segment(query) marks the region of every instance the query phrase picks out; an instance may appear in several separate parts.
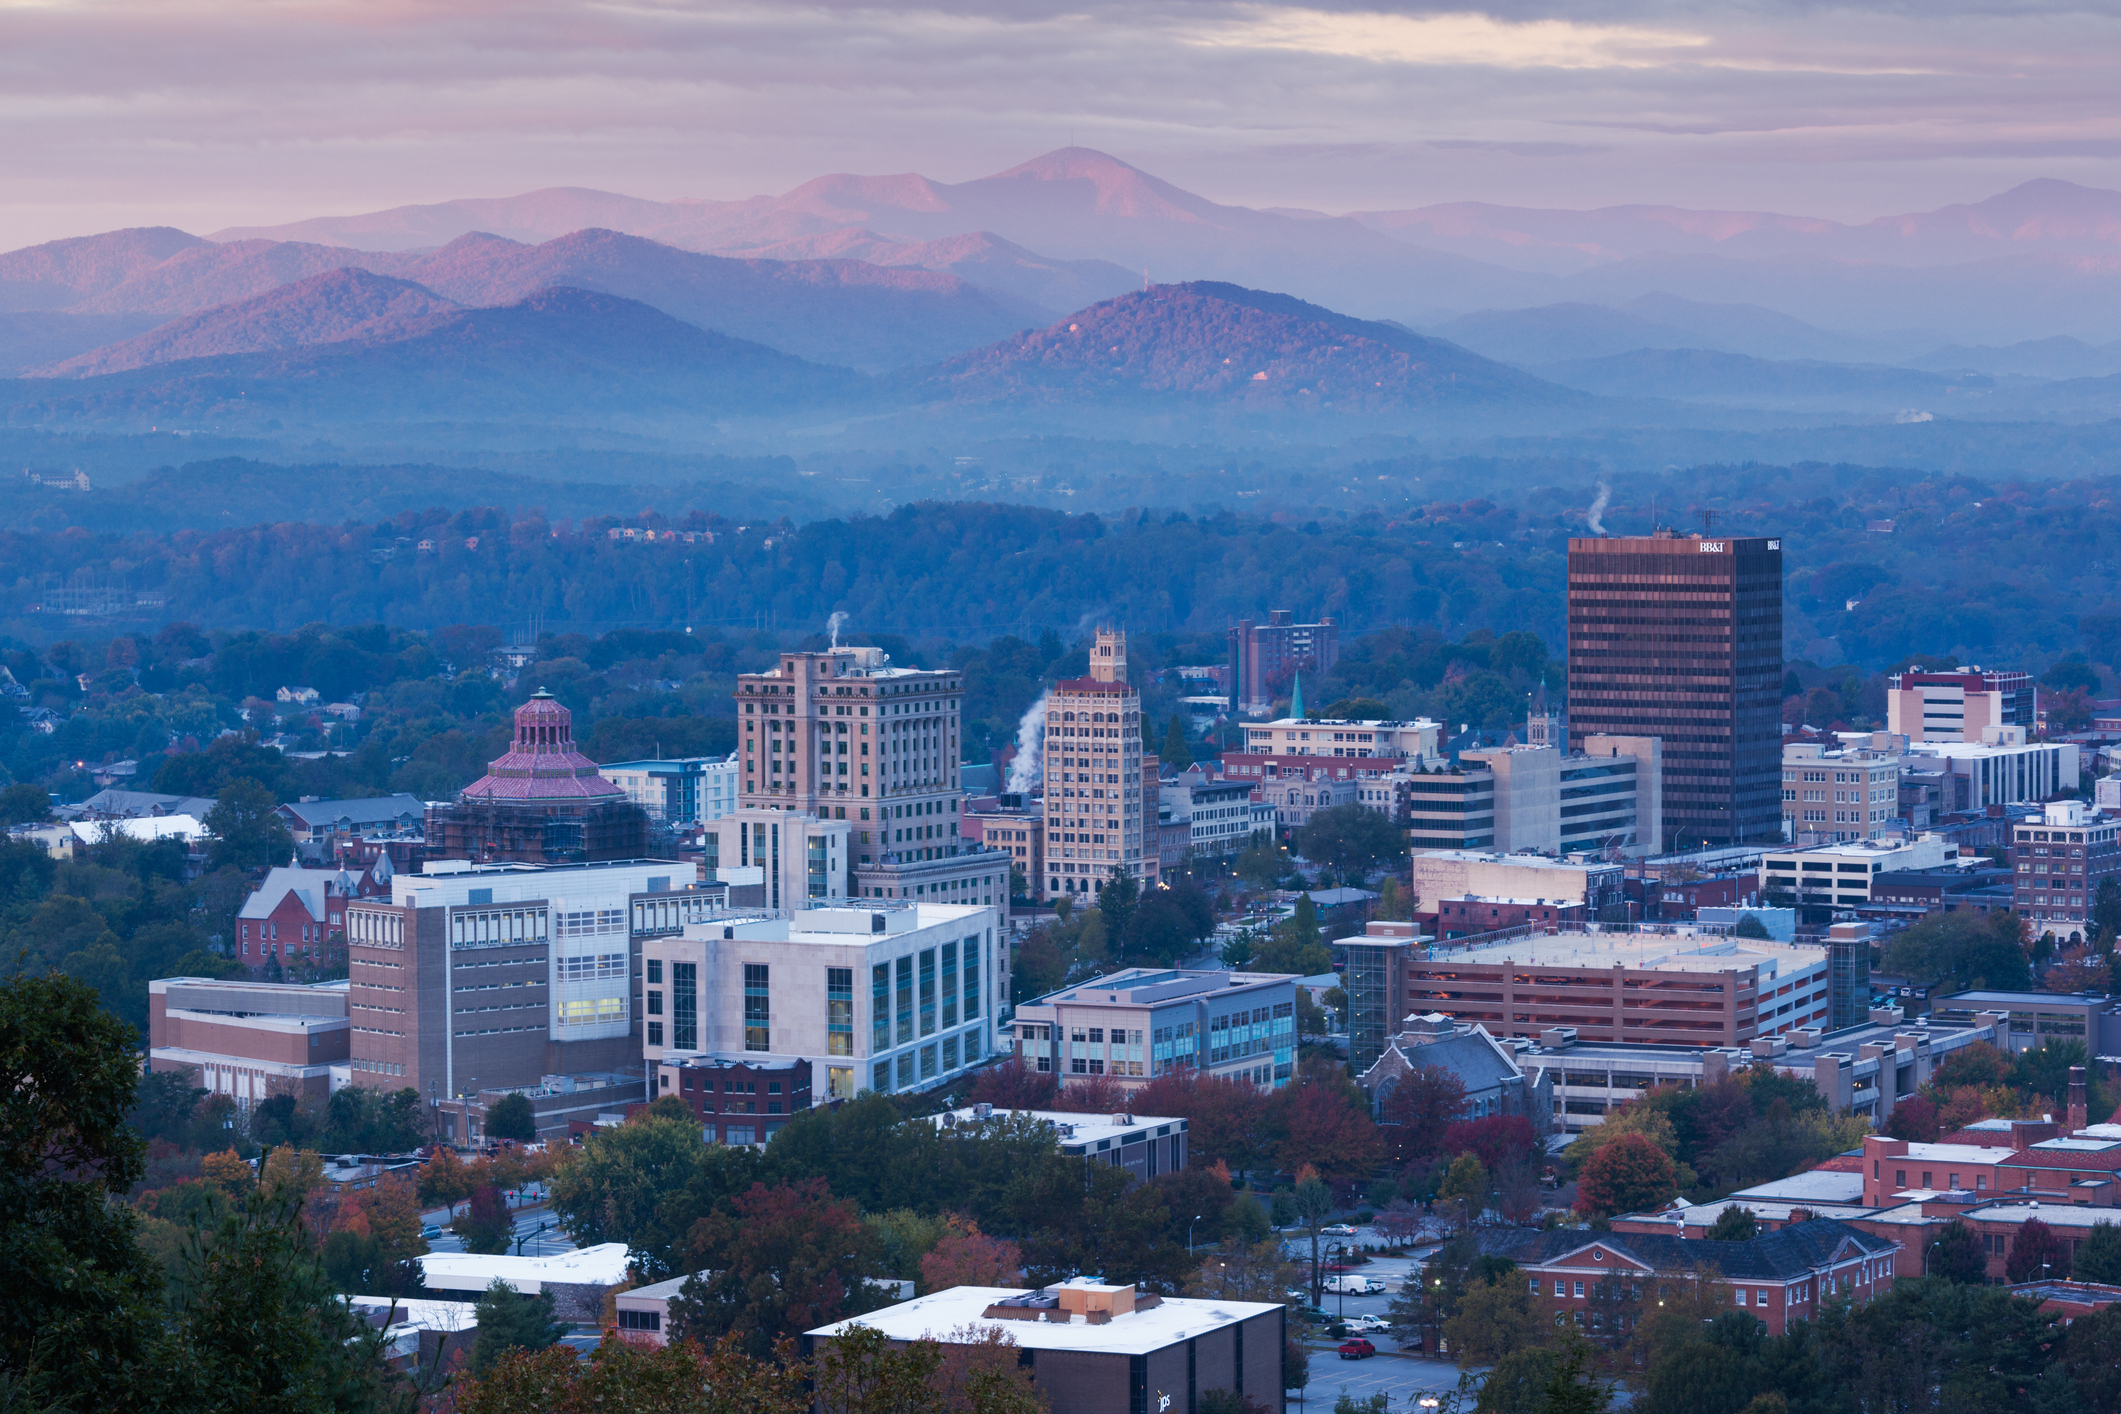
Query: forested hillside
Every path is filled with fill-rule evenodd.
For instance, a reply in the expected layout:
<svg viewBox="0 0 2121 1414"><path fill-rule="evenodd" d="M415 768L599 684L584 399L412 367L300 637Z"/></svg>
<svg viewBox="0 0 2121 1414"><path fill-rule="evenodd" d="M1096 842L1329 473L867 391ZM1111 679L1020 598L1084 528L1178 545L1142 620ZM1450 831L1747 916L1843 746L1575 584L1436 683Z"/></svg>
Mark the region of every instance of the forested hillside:
<svg viewBox="0 0 2121 1414"><path fill-rule="evenodd" d="M1449 638L1530 631L1559 649L1567 539L1584 533L1594 491L1583 484L1528 486L1473 499L1421 500L1424 466L1382 460L1338 470L1337 506L1288 511L1301 487L1262 491L1239 511L1129 510L1103 515L977 502L930 502L801 524L815 480L780 475L789 513L767 523L703 509L559 517L526 478L495 478L486 484L525 499L511 507L418 511L328 524L302 518L216 530L98 533L80 525L0 533L0 632L29 643L76 635L77 623L55 614L69 588L103 590L94 634L155 630L167 622L288 632L308 623L381 623L426 630L456 623L521 624L537 616L551 630L594 634L613 627L762 629L800 635L843 611L852 630L962 643L1114 621L1137 633L1222 634L1233 620L1285 606L1304 618L1333 613L1353 633L1397 625ZM2121 478L1995 482L1858 468L1742 466L1613 479L1602 522L1610 533L1643 534L1653 523L1697 530L1712 511L1714 534L1781 536L1788 570L1784 651L1789 659L1869 671L1912 657L2015 663L2038 669L2074 651L2109 666L2121 655ZM623 510L651 497L695 506L707 488L612 487L605 505ZM416 500L423 475L439 487L457 474L445 468L401 468L378 506ZM225 462L200 477L254 485L261 508L274 504L272 470ZM764 460L716 467L761 487L777 466ZM555 489L562 506L594 502L595 487ZM77 494L40 490L43 502L62 513ZM612 539L611 530L655 530L659 538ZM357 479L346 469L321 468L312 480ZM183 476L154 483L181 496Z"/></svg>

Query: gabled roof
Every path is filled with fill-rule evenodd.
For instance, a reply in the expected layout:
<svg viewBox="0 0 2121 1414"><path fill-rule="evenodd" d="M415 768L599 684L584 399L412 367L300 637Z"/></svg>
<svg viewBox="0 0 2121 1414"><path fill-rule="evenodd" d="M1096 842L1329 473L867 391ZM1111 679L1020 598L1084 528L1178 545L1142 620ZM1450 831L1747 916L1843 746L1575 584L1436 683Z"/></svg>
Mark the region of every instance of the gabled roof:
<svg viewBox="0 0 2121 1414"><path fill-rule="evenodd" d="M279 807L281 811L310 828L333 825L342 819L356 826L396 820L405 816L416 822L424 818L424 802L411 795L401 793L385 797L291 802Z"/></svg>
<svg viewBox="0 0 2121 1414"><path fill-rule="evenodd" d="M1393 1037L1383 1054L1360 1079L1368 1087L1391 1081L1421 1066L1438 1066L1456 1075L1470 1095L1502 1087L1522 1078L1524 1073L1512 1056L1477 1024L1470 1031L1421 1044Z"/></svg>
<svg viewBox="0 0 2121 1414"><path fill-rule="evenodd" d="M1545 1266L1600 1246L1640 1268L1668 1274L1710 1266L1729 1279L1778 1281L1798 1278L1848 1253L1886 1255L1897 1245L1830 1218L1816 1218L1744 1241L1724 1241L1653 1234L1564 1229L1543 1233L1516 1256L1521 1267Z"/></svg>
<svg viewBox="0 0 2121 1414"><path fill-rule="evenodd" d="M276 867L269 872L265 881L244 903L238 914L239 919L255 920L269 918L291 892L297 896L312 920L321 923L326 919L326 898L328 893L351 894L354 889L353 876L341 870Z"/></svg>

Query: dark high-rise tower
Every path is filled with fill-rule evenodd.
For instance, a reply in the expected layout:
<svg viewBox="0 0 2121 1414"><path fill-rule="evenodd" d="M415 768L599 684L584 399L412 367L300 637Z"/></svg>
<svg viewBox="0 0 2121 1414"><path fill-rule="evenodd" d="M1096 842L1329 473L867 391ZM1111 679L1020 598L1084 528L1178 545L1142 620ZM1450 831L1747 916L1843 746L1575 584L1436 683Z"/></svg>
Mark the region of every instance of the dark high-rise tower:
<svg viewBox="0 0 2121 1414"><path fill-rule="evenodd" d="M1568 601L1569 737L1573 749L1595 734L1661 737L1664 767L1662 849L1684 849L1711 843L1780 839L1782 592L1781 539L1714 539L1664 532L1649 537L1579 538L1570 540Z"/></svg>

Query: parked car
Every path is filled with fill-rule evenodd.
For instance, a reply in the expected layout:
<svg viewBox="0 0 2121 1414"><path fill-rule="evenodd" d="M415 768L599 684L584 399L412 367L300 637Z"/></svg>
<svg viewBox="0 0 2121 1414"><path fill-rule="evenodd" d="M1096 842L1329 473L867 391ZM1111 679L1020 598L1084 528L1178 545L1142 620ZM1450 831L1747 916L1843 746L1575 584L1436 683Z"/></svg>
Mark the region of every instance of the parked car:
<svg viewBox="0 0 2121 1414"><path fill-rule="evenodd" d="M1357 1229L1351 1225L1340 1223L1326 1226L1320 1230L1323 1236L1350 1237L1357 1235Z"/></svg>
<svg viewBox="0 0 2121 1414"><path fill-rule="evenodd" d="M430 1224L423 1227L421 1231L422 1240L432 1241L442 1236L444 1230L438 1226Z"/></svg>
<svg viewBox="0 0 2121 1414"><path fill-rule="evenodd" d="M1376 1348L1369 1340L1359 1337L1353 1337L1343 1342L1338 1348L1338 1353L1341 1359L1358 1359L1370 1357L1377 1354Z"/></svg>
<svg viewBox="0 0 2121 1414"><path fill-rule="evenodd" d="M1372 1314L1355 1316L1346 1319L1345 1325L1351 1334L1362 1336L1384 1333L1390 1330L1390 1323L1384 1317Z"/></svg>
<svg viewBox="0 0 2121 1414"><path fill-rule="evenodd" d="M1330 1322L1332 1318L1328 1313L1318 1307L1305 1305L1295 1308L1295 1316L1307 1322L1321 1324Z"/></svg>

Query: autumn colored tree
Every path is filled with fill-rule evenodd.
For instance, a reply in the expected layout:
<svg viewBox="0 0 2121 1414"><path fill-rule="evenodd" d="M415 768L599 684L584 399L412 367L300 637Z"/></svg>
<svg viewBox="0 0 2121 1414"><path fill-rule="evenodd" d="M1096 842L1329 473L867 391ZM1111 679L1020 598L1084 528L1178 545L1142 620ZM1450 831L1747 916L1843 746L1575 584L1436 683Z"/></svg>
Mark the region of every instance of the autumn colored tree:
<svg viewBox="0 0 2121 1414"><path fill-rule="evenodd" d="M1377 1108L1379 1131L1393 1163L1400 1168L1430 1160L1444 1151L1444 1133L1465 1114L1468 1104L1464 1083L1454 1072L1442 1066L1422 1065L1389 1084Z"/></svg>
<svg viewBox="0 0 2121 1414"><path fill-rule="evenodd" d="M233 1148L219 1153L211 1153L204 1156L201 1165L203 1177L231 1196L240 1196L249 1192L255 1185L256 1176L248 1163L239 1156Z"/></svg>
<svg viewBox="0 0 2121 1414"><path fill-rule="evenodd" d="M1939 1132L1939 1114L1937 1106L1924 1096L1916 1094L1898 1101L1882 1130L1891 1137L1911 1142L1930 1143L1936 1142Z"/></svg>
<svg viewBox="0 0 2121 1414"><path fill-rule="evenodd" d="M1287 1303L1287 1292L1303 1283L1303 1267L1288 1258L1280 1241L1271 1238L1249 1244L1233 1236L1206 1253L1184 1283L1184 1295L1202 1299L1271 1303Z"/></svg>
<svg viewBox="0 0 2121 1414"><path fill-rule="evenodd" d="M966 1104L986 1103L998 1109L1013 1110L1049 1110L1054 1107L1057 1085L1056 1076L1034 1070L1020 1056L1012 1055L997 1064L987 1067L977 1075L966 1097Z"/></svg>
<svg viewBox="0 0 2121 1414"><path fill-rule="evenodd" d="M1383 1157L1383 1142L1357 1088L1336 1067L1329 1073L1307 1072L1298 1082L1273 1092L1267 1102L1263 1125L1279 1167L1291 1171L1308 1164L1327 1180L1368 1177Z"/></svg>
<svg viewBox="0 0 2121 1414"><path fill-rule="evenodd" d="M543 1414L612 1414L625 1410L654 1410L661 1414L810 1414L812 1403L803 1385L809 1371L789 1342L774 1359L759 1360L744 1351L739 1337L727 1337L710 1350L693 1341L674 1341L661 1346L632 1342L610 1332L584 1362L569 1346L510 1350L495 1360L490 1370L453 1390L456 1414L520 1414L531 1409Z"/></svg>
<svg viewBox="0 0 2121 1414"><path fill-rule="evenodd" d="M1585 1215L1607 1215L1649 1210L1660 1206L1676 1194L1676 1169L1671 1157L1638 1132L1622 1135L1597 1150L1583 1168L1579 1180L1576 1210Z"/></svg>
<svg viewBox="0 0 2121 1414"><path fill-rule="evenodd" d="M1494 1365L1517 1350L1542 1346L1555 1329L1542 1302L1530 1296L1525 1282L1506 1280L1496 1283L1478 1282L1470 1286L1461 1297L1457 1313L1444 1323L1443 1334L1461 1369L1477 1365Z"/></svg>
<svg viewBox="0 0 2121 1414"><path fill-rule="evenodd" d="M2039 1279L2067 1279L2070 1274L2070 1258L2067 1244L2060 1240L2049 1226L2037 1218L2029 1218L2020 1227L2010 1246L2005 1265L2006 1276L2013 1285Z"/></svg>
<svg viewBox="0 0 2121 1414"><path fill-rule="evenodd" d="M465 1212L453 1221L451 1229L462 1241L467 1252L495 1254L506 1252L513 1238L514 1220L499 1190L490 1184L475 1188Z"/></svg>
<svg viewBox="0 0 2121 1414"><path fill-rule="evenodd" d="M876 1262L875 1240L852 1203L835 1200L823 1178L813 1178L772 1189L758 1183L696 1222L689 1239L690 1278L671 1305L677 1333L695 1339L718 1339L732 1331L744 1333L748 1349L758 1358L766 1358L777 1338L794 1335L870 1308L877 1296L864 1278Z"/></svg>
<svg viewBox="0 0 2121 1414"><path fill-rule="evenodd" d="M1078 1078L1060 1086L1050 1108L1058 1111L1109 1115L1130 1110L1130 1093L1111 1076L1098 1075Z"/></svg>
<svg viewBox="0 0 2121 1414"><path fill-rule="evenodd" d="M1188 1162L1194 1166L1208 1166L1219 1162L1240 1175L1263 1161L1259 1137L1267 1102L1265 1095L1251 1083L1186 1069L1155 1077L1133 1094L1132 1112L1147 1116L1170 1116L1188 1119Z"/></svg>
<svg viewBox="0 0 2121 1414"><path fill-rule="evenodd" d="M421 1166L417 1179L417 1193L421 1202L442 1205L448 1209L450 1217L455 1218L455 1205L468 1198L477 1185L472 1170L460 1160L454 1150L447 1146L437 1146L429 1160Z"/></svg>
<svg viewBox="0 0 2121 1414"><path fill-rule="evenodd" d="M921 1289L925 1294L962 1286L1010 1286L1022 1279L1023 1255L1015 1243L980 1233L974 1226L967 1231L954 1232L940 1240L932 1250L920 1259Z"/></svg>
<svg viewBox="0 0 2121 1414"><path fill-rule="evenodd" d="M1522 1115L1490 1115L1479 1119L1458 1122L1449 1127L1444 1137L1444 1152L1456 1154L1472 1152L1491 1173L1510 1164L1528 1160L1536 1150L1537 1142L1530 1121Z"/></svg>
<svg viewBox="0 0 2121 1414"><path fill-rule="evenodd" d="M1965 1222L1955 1219L1943 1227L1927 1249L1924 1270L1926 1275L1957 1283L1980 1286L1987 1284L1987 1257L1981 1237Z"/></svg>
<svg viewBox="0 0 2121 1414"><path fill-rule="evenodd" d="M1438 1200L1462 1228L1472 1226L1486 1209L1490 1188L1488 1172L1476 1155L1462 1152L1450 1165L1440 1188Z"/></svg>
<svg viewBox="0 0 2121 1414"><path fill-rule="evenodd" d="M1676 1161L1679 1153L1679 1139L1670 1114L1653 1100L1660 1097L1644 1096L1615 1106L1600 1125L1586 1131L1567 1146L1563 1156L1579 1166L1588 1161L1596 1149L1625 1133L1639 1133Z"/></svg>

